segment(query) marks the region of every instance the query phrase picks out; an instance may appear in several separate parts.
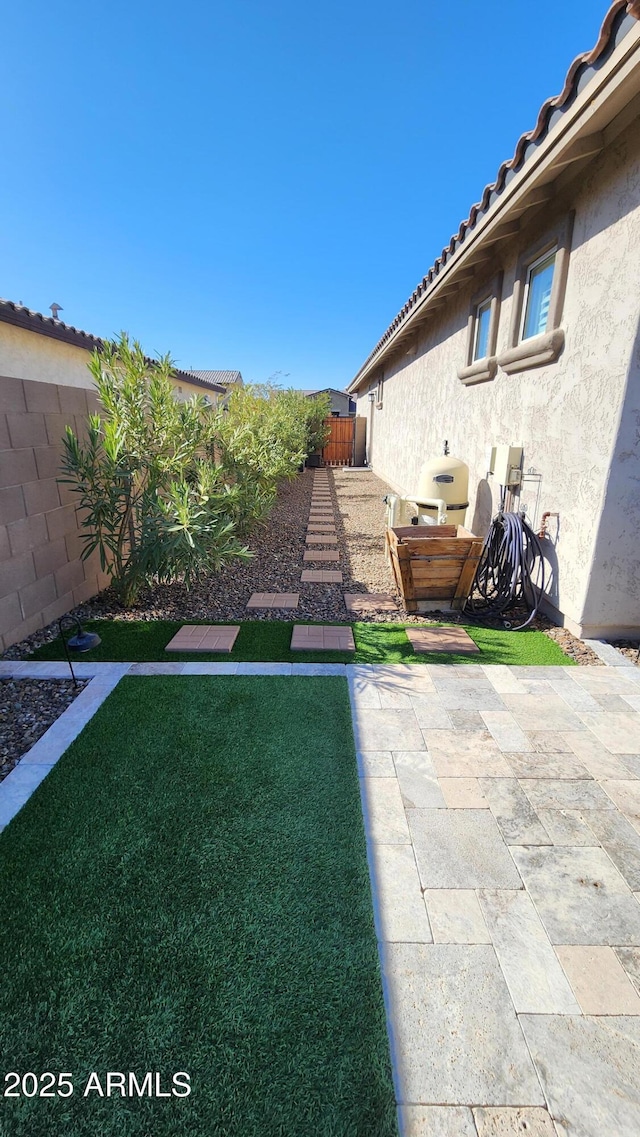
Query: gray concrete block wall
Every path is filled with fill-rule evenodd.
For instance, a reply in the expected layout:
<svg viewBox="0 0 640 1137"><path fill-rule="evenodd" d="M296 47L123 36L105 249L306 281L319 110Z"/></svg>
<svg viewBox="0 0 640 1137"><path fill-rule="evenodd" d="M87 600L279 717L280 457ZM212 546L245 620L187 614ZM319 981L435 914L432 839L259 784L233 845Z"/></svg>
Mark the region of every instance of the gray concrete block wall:
<svg viewBox="0 0 640 1137"><path fill-rule="evenodd" d="M55 620L105 587L109 579L101 571L96 554L84 563L80 558L83 545L74 494L69 487L59 484L62 437L67 423L81 435L88 415L99 407L93 390L0 376L0 650L5 649Z"/></svg>

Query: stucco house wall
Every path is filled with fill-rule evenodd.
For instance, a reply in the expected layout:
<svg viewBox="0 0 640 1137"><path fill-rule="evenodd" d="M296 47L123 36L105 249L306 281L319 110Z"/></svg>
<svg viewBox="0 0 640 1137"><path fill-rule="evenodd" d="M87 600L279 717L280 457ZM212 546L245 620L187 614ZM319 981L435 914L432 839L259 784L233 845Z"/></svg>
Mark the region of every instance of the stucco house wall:
<svg viewBox="0 0 640 1137"><path fill-rule="evenodd" d="M452 454L466 461L470 470L468 526L483 535L498 504L498 489L487 476L490 447L502 443L523 446L525 476L520 497L536 526L544 510L560 513L558 525L552 520L547 546L553 578L548 595L549 612L582 635L624 634L640 625L640 584L638 568L640 541L640 418L638 329L640 324L640 130L637 118L551 205L544 206L515 239L501 242L500 254L416 334L412 343L378 369L358 392L358 412L373 421L368 455L375 472L405 496L412 495L423 462L440 453L446 438ZM494 380L464 387L456 373L466 362L468 312L471 298L500 268L504 272L496 354L507 349L517 258L572 210L576 210L561 328L565 331L565 348L556 362L509 375L499 369ZM382 407L372 406L367 396L382 377Z"/></svg>

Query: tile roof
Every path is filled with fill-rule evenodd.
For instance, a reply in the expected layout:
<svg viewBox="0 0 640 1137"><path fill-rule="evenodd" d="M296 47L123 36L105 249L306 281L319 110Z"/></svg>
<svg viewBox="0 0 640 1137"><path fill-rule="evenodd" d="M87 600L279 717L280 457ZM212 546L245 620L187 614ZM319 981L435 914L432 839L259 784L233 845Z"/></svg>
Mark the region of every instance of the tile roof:
<svg viewBox="0 0 640 1137"><path fill-rule="evenodd" d="M11 301L0 298L0 321L64 342L80 347L90 352L103 347L104 339L70 325ZM189 374L178 368L173 368L174 374L187 380Z"/></svg>
<svg viewBox="0 0 640 1137"><path fill-rule="evenodd" d="M89 333L83 331L23 306L8 300L0 299L0 321L7 323L75 345L91 351L102 346L102 340Z"/></svg>
<svg viewBox="0 0 640 1137"><path fill-rule="evenodd" d="M193 376L198 379L207 384L218 384L224 386L235 383L242 383L242 378L240 370L188 370L185 374Z"/></svg>
<svg viewBox="0 0 640 1137"><path fill-rule="evenodd" d="M360 375L401 325L447 262L463 243L467 235L499 196L513 176L523 165L557 121L559 117L581 91L593 74L606 60L618 44L640 18L640 0L614 0L606 14L596 44L592 49L577 56L568 70L562 90L558 95L547 99L540 109L535 128L520 135L513 156L500 165L495 181L486 186L480 200L472 206L467 219L461 222L459 228L385 332L363 364L350 386L352 388Z"/></svg>

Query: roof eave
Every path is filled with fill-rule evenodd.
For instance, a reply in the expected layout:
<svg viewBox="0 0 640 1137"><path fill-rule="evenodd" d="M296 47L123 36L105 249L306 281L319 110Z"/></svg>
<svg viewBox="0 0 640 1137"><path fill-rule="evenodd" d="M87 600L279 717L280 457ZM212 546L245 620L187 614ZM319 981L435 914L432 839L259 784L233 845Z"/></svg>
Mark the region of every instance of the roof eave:
<svg viewBox="0 0 640 1137"><path fill-rule="evenodd" d="M626 35L569 106L563 109L556 123L541 140L519 170L514 172L481 218L453 250L423 293L393 331L388 328L387 338L375 348L347 388L348 393L355 393L416 328L436 306L475 275L476 267L493 256L496 244L518 234L521 218L535 207L540 208L553 196L553 186L564 170L586 164L611 141L617 131L608 134L607 127L640 92L640 22Z"/></svg>

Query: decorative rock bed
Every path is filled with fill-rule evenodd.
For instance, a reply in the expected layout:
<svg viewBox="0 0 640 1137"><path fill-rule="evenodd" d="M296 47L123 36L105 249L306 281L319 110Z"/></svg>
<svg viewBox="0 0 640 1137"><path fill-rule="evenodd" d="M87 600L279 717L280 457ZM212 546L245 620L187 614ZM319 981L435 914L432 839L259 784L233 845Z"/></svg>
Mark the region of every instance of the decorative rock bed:
<svg viewBox="0 0 640 1137"><path fill-rule="evenodd" d="M124 610L110 588L74 611L81 618L113 618L125 620L175 619L187 623L193 621L288 620L293 614L285 608L246 608L253 593L280 593L300 595L294 617L299 621L350 621L355 617L345 608L344 595L385 594L392 599L383 610L360 610L355 618L369 622L435 623L444 619L448 623L464 623L464 615L408 615L401 606L384 552L386 511L383 499L390 489L369 470L330 470L327 479L337 540L338 560L326 565L304 560L314 474L309 469L291 482L282 484L272 513L246 540L254 555L252 560L232 562L218 573L202 577L189 591L182 584L160 585L143 590L135 607ZM552 637L567 654L583 665L601 665L601 661L587 646L565 629L557 628L541 617L531 625ZM24 659L35 647L56 637L59 631L55 623L7 650L6 659Z"/></svg>
<svg viewBox="0 0 640 1137"><path fill-rule="evenodd" d="M0 679L0 781L8 775L20 759L71 704L87 683L79 681L77 689L70 680Z"/></svg>

